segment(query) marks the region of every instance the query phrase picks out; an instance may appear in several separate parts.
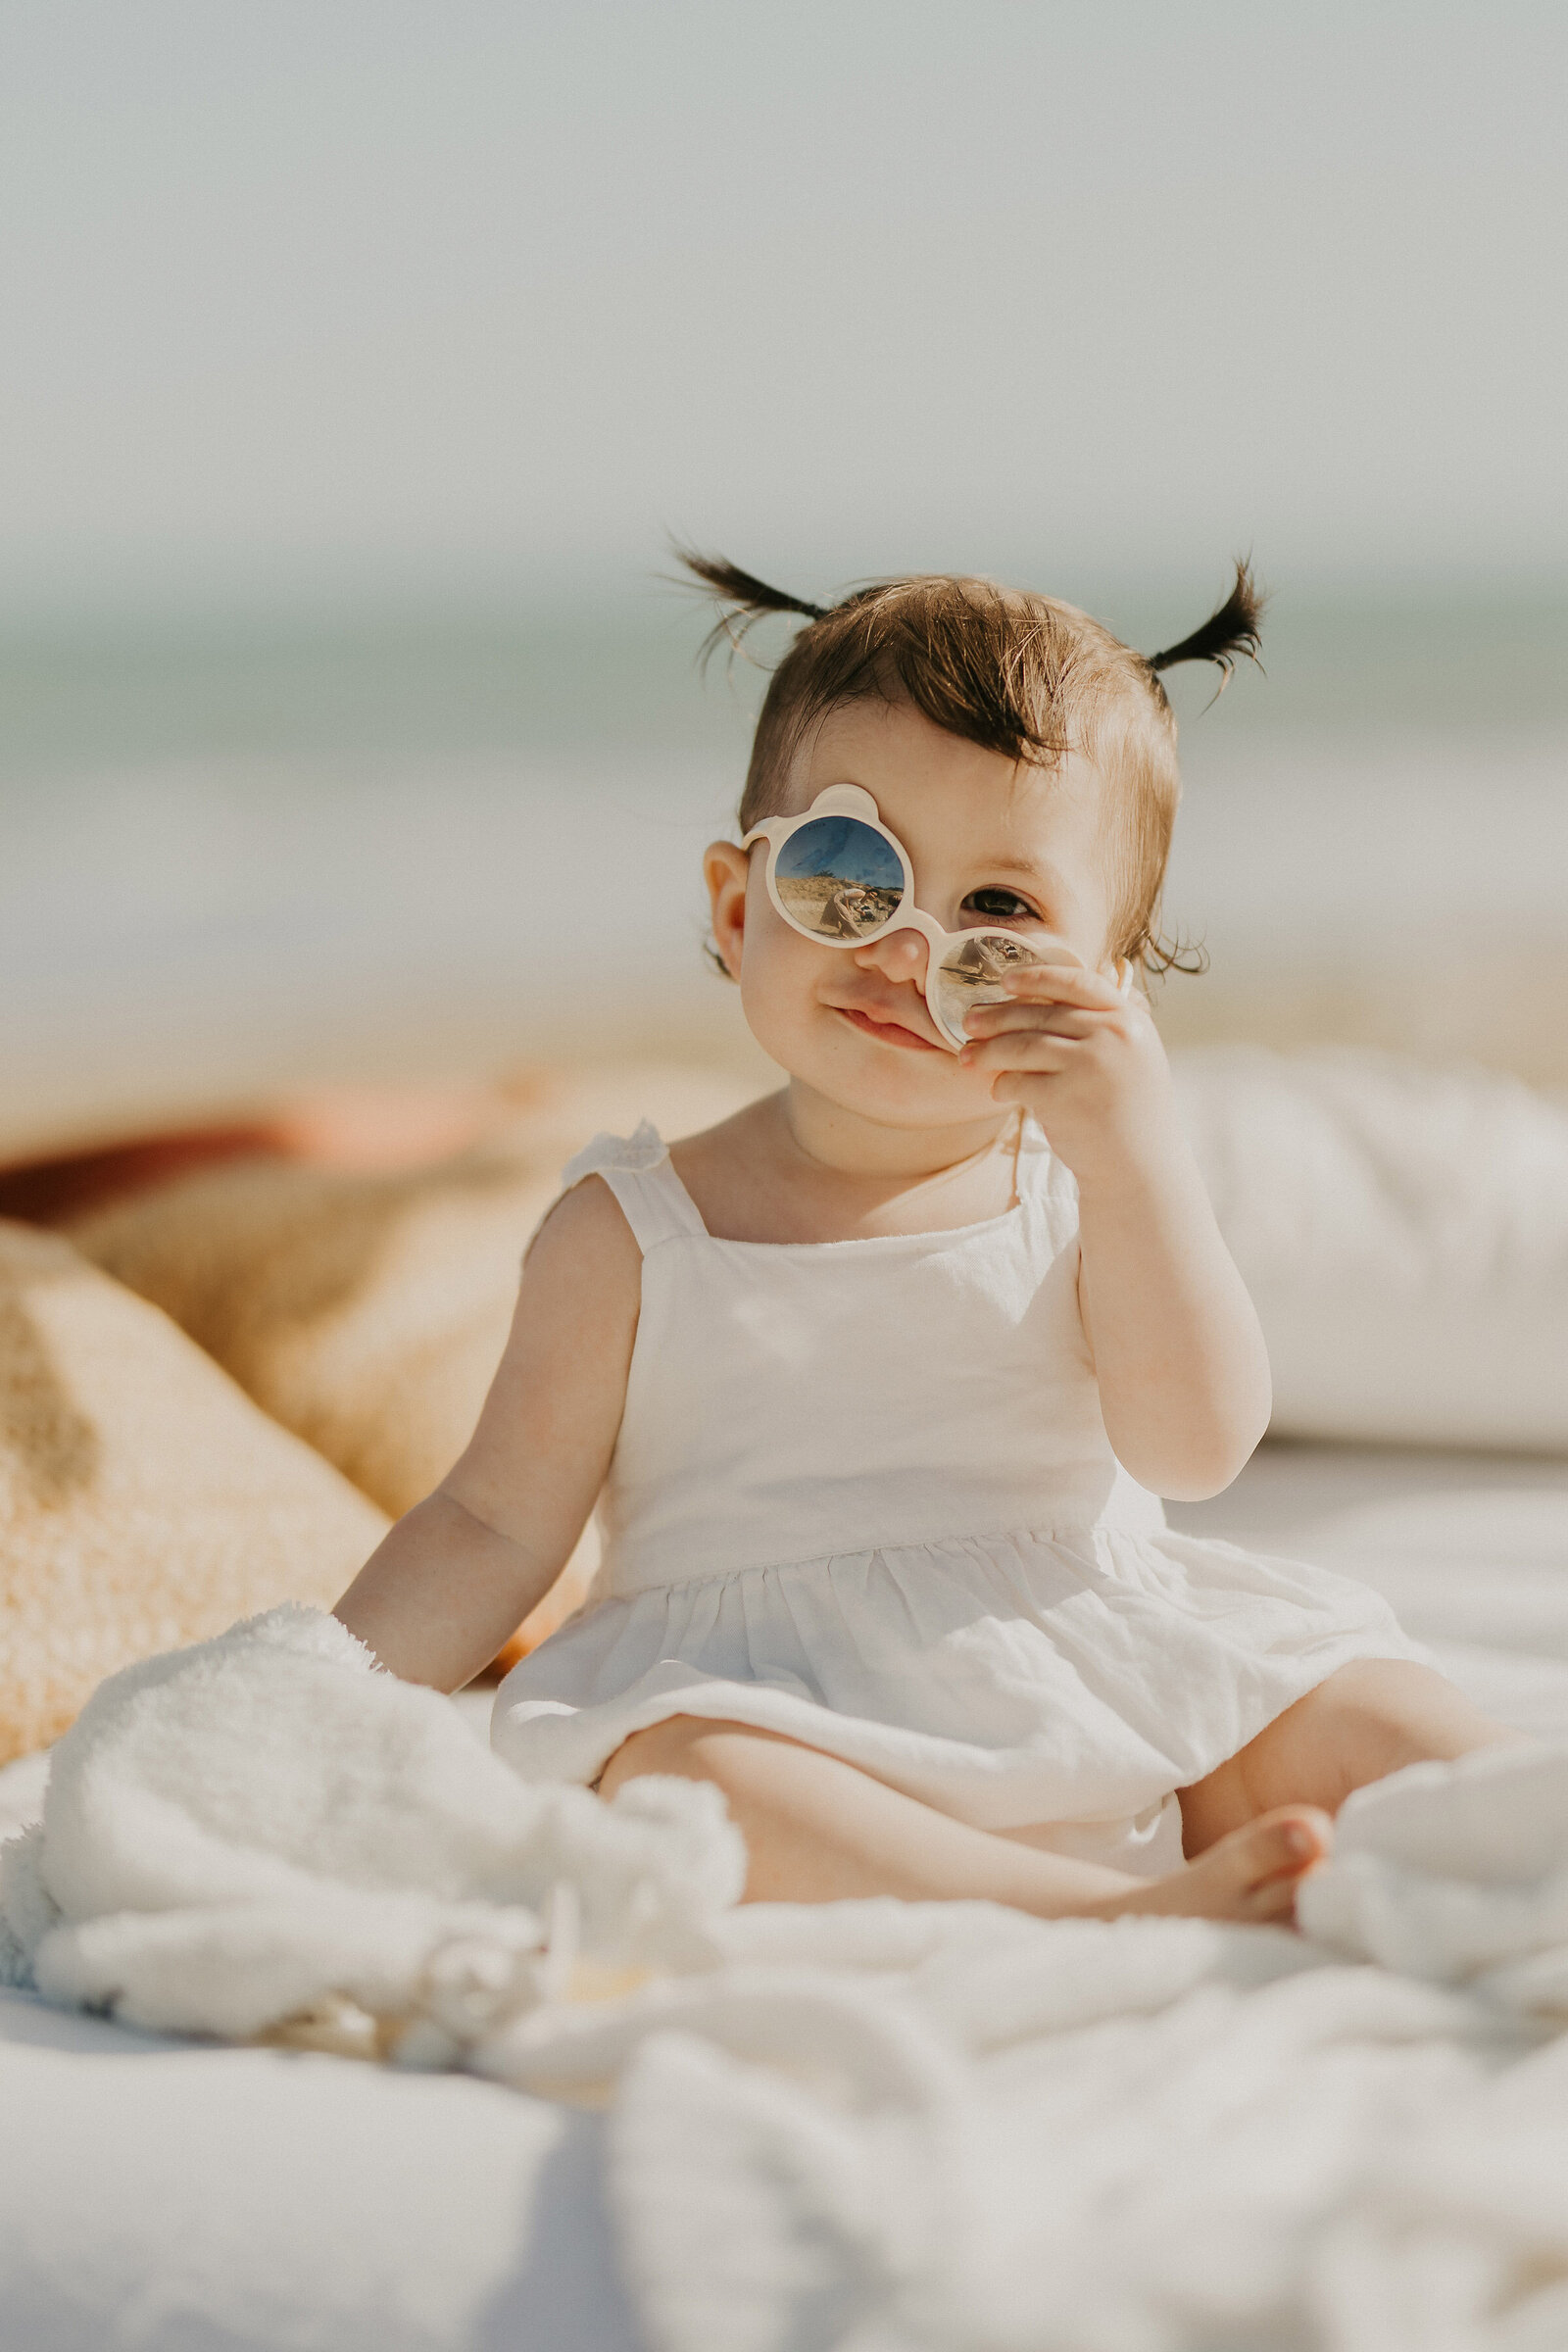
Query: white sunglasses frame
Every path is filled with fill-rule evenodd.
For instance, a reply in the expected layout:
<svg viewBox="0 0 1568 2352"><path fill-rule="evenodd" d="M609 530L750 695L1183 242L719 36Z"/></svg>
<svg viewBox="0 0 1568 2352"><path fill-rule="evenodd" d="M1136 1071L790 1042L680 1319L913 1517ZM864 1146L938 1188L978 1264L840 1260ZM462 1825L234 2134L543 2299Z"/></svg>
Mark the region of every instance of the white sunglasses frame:
<svg viewBox="0 0 1568 2352"><path fill-rule="evenodd" d="M764 879L771 906L790 928L819 947L843 950L868 946L901 929L913 929L927 941L928 953L924 972L917 982L942 1044L956 1054L971 1041L965 1033L951 1028L932 1000L929 983L956 942L997 936L1016 947L1021 934L997 924L972 925L951 933L915 904L912 864L903 844L881 818L873 796L862 787L841 783L824 788L806 811L794 816L762 819L745 835L740 846L747 853L760 839L769 843ZM889 844L898 858L905 885L900 905L882 925L857 939L828 939L800 922L784 904L776 884L778 855L795 832L815 819L832 815L848 815L871 827ZM1038 961L1088 969L1078 953L1054 933L1032 934L1024 941ZM1132 965L1124 959L1118 966L1116 985L1122 998L1130 997L1134 977ZM986 999L976 998L970 1002L1004 1002L1004 991Z"/></svg>

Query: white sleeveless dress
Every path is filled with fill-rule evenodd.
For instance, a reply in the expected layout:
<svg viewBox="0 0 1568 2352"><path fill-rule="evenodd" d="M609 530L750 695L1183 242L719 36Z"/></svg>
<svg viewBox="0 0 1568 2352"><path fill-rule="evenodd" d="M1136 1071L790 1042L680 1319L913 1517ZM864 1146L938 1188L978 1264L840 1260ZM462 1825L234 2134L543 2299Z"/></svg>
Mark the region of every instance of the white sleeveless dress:
<svg viewBox="0 0 1568 2352"><path fill-rule="evenodd" d="M1031 1121L1022 1128L1014 1208L959 1230L806 1246L711 1239L654 1129L597 1140L563 1172L566 1188L597 1172L612 1191L643 1252L641 1308L621 1428L599 1511L603 1563L584 1607L504 1680L493 1714L493 1745L526 1777L592 1783L627 1736L672 1715L740 1720L835 1753L953 1817L1134 1872L1154 1874L1181 1864L1178 1789L1215 1768L1298 1698L1354 1657L1427 1659L1373 1592L1329 1572L1168 1531L1160 1502L1120 1467L1107 1439L1076 1298L1079 1247L1076 1183Z"/></svg>

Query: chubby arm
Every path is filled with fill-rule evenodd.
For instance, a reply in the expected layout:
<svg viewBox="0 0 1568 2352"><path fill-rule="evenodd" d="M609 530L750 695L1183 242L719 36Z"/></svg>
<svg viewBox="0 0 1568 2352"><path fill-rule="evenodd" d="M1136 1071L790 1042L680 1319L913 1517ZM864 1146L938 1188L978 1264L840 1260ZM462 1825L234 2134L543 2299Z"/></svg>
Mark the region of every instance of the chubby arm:
<svg viewBox="0 0 1568 2352"><path fill-rule="evenodd" d="M507 1347L468 1446L440 1486L394 1526L339 1601L334 1614L402 1678L454 1690L482 1669L552 1586L569 1557L602 1487L618 1434L640 1304L640 1252L608 1186L590 1178L564 1198L541 1228L528 1254Z"/></svg>
<svg viewBox="0 0 1568 2352"><path fill-rule="evenodd" d="M1117 1457L1139 1483L1171 1499L1197 1501L1223 1491L1245 1465L1266 1429L1272 1402L1267 1352L1254 1307L1219 1232L1205 1189L1180 1124L1163 1046L1142 1000L1122 1001L1107 979L1082 970L1041 965L1010 976L1012 1004L978 1009L969 1016L971 1065L996 1069L995 1099L1027 1103L1079 1185L1081 1249L1079 1305L1096 1369L1106 1431Z"/></svg>
<svg viewBox="0 0 1568 2352"><path fill-rule="evenodd" d="M1107 1435L1118 1458L1141 1484L1173 1500L1200 1500L1223 1491L1245 1465L1267 1428L1273 1398L1267 1353L1255 1310L1216 1225L1206 1192L1182 1131L1172 1119L1156 1173L1129 1166L1119 1184L1081 1186L1079 1304L1096 1368Z"/></svg>

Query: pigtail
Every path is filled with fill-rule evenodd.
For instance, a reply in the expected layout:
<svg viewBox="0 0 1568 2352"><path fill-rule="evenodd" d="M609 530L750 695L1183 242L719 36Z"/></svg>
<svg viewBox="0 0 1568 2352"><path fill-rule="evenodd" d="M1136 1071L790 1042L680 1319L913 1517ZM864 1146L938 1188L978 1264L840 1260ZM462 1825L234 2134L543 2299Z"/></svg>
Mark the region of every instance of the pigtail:
<svg viewBox="0 0 1568 2352"><path fill-rule="evenodd" d="M1179 933L1167 940L1153 928L1154 917L1145 923L1142 935L1126 952L1131 962L1142 969L1147 980L1157 980L1172 971L1191 977L1202 976L1209 968L1211 959L1203 942L1187 940Z"/></svg>
<svg viewBox="0 0 1568 2352"><path fill-rule="evenodd" d="M1222 673L1216 694L1223 691L1233 672L1238 655L1257 662L1260 640L1260 625L1267 598L1253 580L1249 560L1237 560L1235 584L1228 598L1200 628L1176 645L1148 658L1150 668L1156 673L1177 664L1200 661L1214 662Z"/></svg>
<svg viewBox="0 0 1568 2352"><path fill-rule="evenodd" d="M681 584L699 583L720 602L720 615L700 649L699 662L705 666L721 640L739 650L748 631L768 613L797 613L812 621L824 618L827 609L772 587L723 558L705 556L672 542L672 551L689 579Z"/></svg>

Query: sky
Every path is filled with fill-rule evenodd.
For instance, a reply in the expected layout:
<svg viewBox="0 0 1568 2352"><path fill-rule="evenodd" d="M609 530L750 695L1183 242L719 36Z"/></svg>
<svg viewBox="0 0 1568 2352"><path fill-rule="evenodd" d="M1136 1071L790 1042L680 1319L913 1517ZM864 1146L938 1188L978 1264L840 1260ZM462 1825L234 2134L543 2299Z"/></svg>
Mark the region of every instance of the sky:
<svg viewBox="0 0 1568 2352"><path fill-rule="evenodd" d="M1249 546L1272 575L1329 581L1558 578L1567 570L1568 11L1556 5L1156 0L795 0L793 5L434 0L0 0L0 610L512 588L612 594L648 574L671 529L810 588L908 566L1008 570L1050 585L1130 572L1213 581Z"/></svg>

